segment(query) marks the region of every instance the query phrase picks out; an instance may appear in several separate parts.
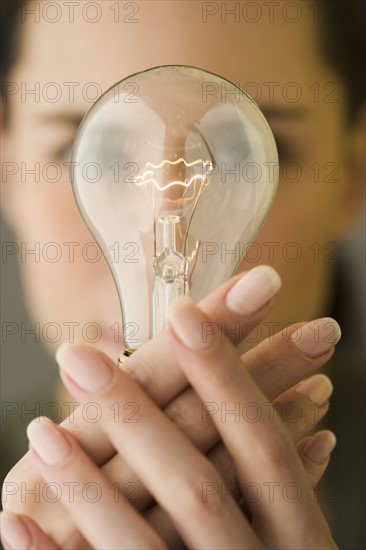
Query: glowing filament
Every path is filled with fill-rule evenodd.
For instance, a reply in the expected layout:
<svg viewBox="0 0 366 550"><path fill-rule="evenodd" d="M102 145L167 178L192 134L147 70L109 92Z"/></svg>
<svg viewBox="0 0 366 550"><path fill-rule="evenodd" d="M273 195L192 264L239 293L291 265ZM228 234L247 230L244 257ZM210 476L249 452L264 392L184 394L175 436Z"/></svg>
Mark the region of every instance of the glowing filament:
<svg viewBox="0 0 366 550"><path fill-rule="evenodd" d="M207 176L205 175L196 174L189 179L184 181L178 180L162 185L155 179L153 170L146 170L141 176L137 176L135 184L138 186L146 185L150 183L154 185L158 190L163 191L173 186L177 185L181 185L187 188L191 186L193 182L199 180L201 184L207 184ZM201 163L203 168L208 166L208 172L211 172L213 168L213 165L211 161L204 161L201 159L188 163L182 157L174 161L165 160L160 163L161 164L155 165L149 162L147 163L147 167L158 169L167 164L171 165L175 165L183 162L187 168ZM152 176L147 179L144 179L149 176Z"/></svg>

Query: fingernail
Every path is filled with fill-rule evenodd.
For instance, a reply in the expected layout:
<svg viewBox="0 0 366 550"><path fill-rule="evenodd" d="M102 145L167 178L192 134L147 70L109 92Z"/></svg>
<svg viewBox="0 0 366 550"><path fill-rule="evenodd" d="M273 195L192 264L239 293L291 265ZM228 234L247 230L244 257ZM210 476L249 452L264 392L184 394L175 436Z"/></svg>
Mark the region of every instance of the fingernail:
<svg viewBox="0 0 366 550"><path fill-rule="evenodd" d="M333 392L333 386L331 380L326 376L322 374L317 374L307 379L302 381L296 386L296 391L304 395L314 402L320 404L320 405L327 401Z"/></svg>
<svg viewBox="0 0 366 550"><path fill-rule="evenodd" d="M337 442L336 437L333 432L327 430L323 430L325 431L318 432L308 443L303 450L303 454L311 461L320 465L324 463L328 458L334 449Z"/></svg>
<svg viewBox="0 0 366 550"><path fill-rule="evenodd" d="M31 535L23 521L14 514L9 512L1 512L1 534L3 542L7 544L11 548L19 550L27 550L31 547L32 541Z"/></svg>
<svg viewBox="0 0 366 550"><path fill-rule="evenodd" d="M68 440L65 438L60 429L48 419L41 417L33 420L27 427L27 435L32 447L44 462L49 465L54 465L61 462L67 458L71 450L71 446Z"/></svg>
<svg viewBox="0 0 366 550"><path fill-rule="evenodd" d="M322 318L308 323L294 331L289 337L289 340L306 356L310 358L316 358L331 350L341 338L341 329L337 322L331 318Z"/></svg>
<svg viewBox="0 0 366 550"><path fill-rule="evenodd" d="M99 391L108 385L114 377L115 373L111 366L97 353L85 346L66 343L59 347L56 353L56 359L61 369L70 378L83 390L90 392Z"/></svg>
<svg viewBox="0 0 366 550"><path fill-rule="evenodd" d="M271 299L279 290L281 286L281 280L279 275L272 267L264 265L256 267L243 276L228 293L226 297L226 306L232 311L241 315L251 315L257 311Z"/></svg>
<svg viewBox="0 0 366 550"><path fill-rule="evenodd" d="M213 342L213 335L218 329L212 330L213 323L208 323L198 308L194 306L193 302L186 298L179 298L174 303L169 312L169 323L178 339L187 347L191 349L197 350L209 348Z"/></svg>

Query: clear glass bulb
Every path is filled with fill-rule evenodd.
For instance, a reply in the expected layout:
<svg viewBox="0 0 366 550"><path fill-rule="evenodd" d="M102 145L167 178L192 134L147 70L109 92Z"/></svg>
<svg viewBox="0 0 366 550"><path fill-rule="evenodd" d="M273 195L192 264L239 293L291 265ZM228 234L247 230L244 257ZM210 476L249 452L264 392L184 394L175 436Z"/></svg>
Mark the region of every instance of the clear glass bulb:
<svg viewBox="0 0 366 550"><path fill-rule="evenodd" d="M170 304L179 296L189 295L197 302L232 275L263 223L276 193L278 178L278 155L273 135L264 117L252 99L235 85L217 75L196 68L181 66L162 66L129 76L113 86L93 105L81 124L74 142L72 161L72 180L75 197L82 216L108 261L119 292L124 324L124 341L126 348L136 349L163 328Z"/></svg>

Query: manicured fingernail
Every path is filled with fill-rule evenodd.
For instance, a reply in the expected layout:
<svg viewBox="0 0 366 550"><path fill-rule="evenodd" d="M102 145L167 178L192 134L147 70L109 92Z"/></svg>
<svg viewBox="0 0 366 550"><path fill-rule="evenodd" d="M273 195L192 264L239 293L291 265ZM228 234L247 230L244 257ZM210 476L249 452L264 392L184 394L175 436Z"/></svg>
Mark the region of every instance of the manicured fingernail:
<svg viewBox="0 0 366 550"><path fill-rule="evenodd" d="M307 444L303 450L303 454L310 460L315 463L320 465L324 463L328 458L334 449L336 445L337 440L333 432L325 430L316 434Z"/></svg>
<svg viewBox="0 0 366 550"><path fill-rule="evenodd" d="M32 447L44 462L49 465L54 465L63 461L69 454L71 450L71 446L68 440L65 438L60 429L48 419L41 417L33 420L27 427L27 435Z"/></svg>
<svg viewBox="0 0 366 550"><path fill-rule="evenodd" d="M251 270L246 274L231 288L226 297L226 306L232 311L241 315L250 315L256 312L270 300L274 297L281 287L281 280L279 275L272 267L264 265L265 266L259 266Z"/></svg>
<svg viewBox="0 0 366 550"><path fill-rule="evenodd" d="M1 512L1 534L3 542L11 548L19 550L28 550L32 544L32 539L31 535L23 521L13 513L7 512Z"/></svg>
<svg viewBox="0 0 366 550"><path fill-rule="evenodd" d="M320 356L331 350L341 338L341 329L337 322L331 318L324 318L312 321L294 331L289 337L289 340L305 355L311 358L315 358Z"/></svg>
<svg viewBox="0 0 366 550"><path fill-rule="evenodd" d="M322 374L317 374L307 379L302 381L296 386L296 391L304 395L316 403L322 404L329 399L333 391L333 386L330 379L326 376Z"/></svg>
<svg viewBox="0 0 366 550"><path fill-rule="evenodd" d="M206 349L212 345L213 341L212 335L217 332L216 328L212 332L212 323L207 322L199 309L187 298L179 298L174 303L169 312L169 323L179 340L187 347L195 350Z"/></svg>
<svg viewBox="0 0 366 550"><path fill-rule="evenodd" d="M113 369L102 356L85 346L66 343L61 346L57 351L56 355L56 359L61 369L70 378L83 390L90 392L99 391L108 385L114 377L115 373Z"/></svg>

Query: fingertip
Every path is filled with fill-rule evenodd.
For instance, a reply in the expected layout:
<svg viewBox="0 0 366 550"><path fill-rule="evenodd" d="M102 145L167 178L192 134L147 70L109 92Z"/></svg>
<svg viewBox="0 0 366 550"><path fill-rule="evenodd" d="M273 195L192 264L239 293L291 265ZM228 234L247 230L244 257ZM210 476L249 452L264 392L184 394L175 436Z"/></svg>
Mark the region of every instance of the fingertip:
<svg viewBox="0 0 366 550"><path fill-rule="evenodd" d="M198 351L209 348L214 342L212 338L207 336L205 329L208 324L213 325L214 323L210 322L202 311L194 304L192 300L186 297L179 297L173 304L170 309L168 319L168 325L173 332L175 337L181 345L191 350Z"/></svg>
<svg viewBox="0 0 366 550"><path fill-rule="evenodd" d="M285 337L288 337L289 342L295 346L299 352L309 359L316 359L332 351L341 338L341 330L339 325L334 319L326 317L314 320L304 324L300 322L293 331L288 335L288 329L285 329Z"/></svg>
<svg viewBox="0 0 366 550"><path fill-rule="evenodd" d="M115 364L103 353L98 350L92 348L84 345L65 343L57 350L56 359L59 365L63 378L64 383L73 394L75 391L92 392L99 391L110 385L116 376L117 368ZM70 388L70 381L72 386Z"/></svg>
<svg viewBox="0 0 366 550"><path fill-rule="evenodd" d="M2 541L6 550L10 550L14 549L21 550L27 550L31 548L32 544L32 536L30 530L21 517L11 512L3 511L1 514L1 535Z"/></svg>
<svg viewBox="0 0 366 550"><path fill-rule="evenodd" d="M226 296L226 305L228 309L237 314L245 316L253 315L275 296L281 288L282 282L279 274L273 267L266 265L260 265L246 272L229 291Z"/></svg>
<svg viewBox="0 0 366 550"><path fill-rule="evenodd" d="M77 355L81 353L86 353L92 349L81 342L77 341L73 342L66 341L61 344L56 351L55 356L56 361L60 366L66 363L71 360Z"/></svg>
<svg viewBox="0 0 366 550"><path fill-rule="evenodd" d="M321 430L314 435L306 444L302 449L302 453L311 461L319 465L323 465L329 459L331 454L336 446L337 442L337 438L333 432L329 430Z"/></svg>

